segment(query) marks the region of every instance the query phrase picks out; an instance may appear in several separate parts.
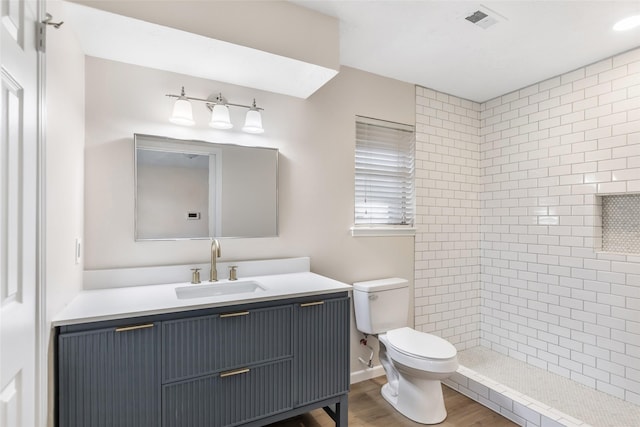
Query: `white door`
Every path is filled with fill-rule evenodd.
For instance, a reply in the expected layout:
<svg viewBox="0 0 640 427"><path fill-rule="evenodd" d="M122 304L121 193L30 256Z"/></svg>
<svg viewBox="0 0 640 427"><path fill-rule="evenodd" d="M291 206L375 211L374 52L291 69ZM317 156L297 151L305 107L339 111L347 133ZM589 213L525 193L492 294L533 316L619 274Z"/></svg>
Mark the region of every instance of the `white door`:
<svg viewBox="0 0 640 427"><path fill-rule="evenodd" d="M37 249L38 145L38 54L36 48L36 24L38 11L42 0L1 0L0 47L1 80L0 129L1 136L0 159L0 427L32 427L36 425L36 307Z"/></svg>

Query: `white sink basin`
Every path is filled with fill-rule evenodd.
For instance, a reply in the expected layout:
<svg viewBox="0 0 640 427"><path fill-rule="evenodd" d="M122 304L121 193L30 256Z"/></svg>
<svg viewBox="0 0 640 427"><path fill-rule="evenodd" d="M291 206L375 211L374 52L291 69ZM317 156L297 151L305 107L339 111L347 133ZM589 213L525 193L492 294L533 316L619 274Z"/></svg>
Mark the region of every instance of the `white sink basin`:
<svg viewBox="0 0 640 427"><path fill-rule="evenodd" d="M262 292L266 289L259 282L248 280L250 281L233 281L222 283L217 283L205 285L197 284L176 288L175 291L178 299L186 299L212 297L217 296L249 293Z"/></svg>

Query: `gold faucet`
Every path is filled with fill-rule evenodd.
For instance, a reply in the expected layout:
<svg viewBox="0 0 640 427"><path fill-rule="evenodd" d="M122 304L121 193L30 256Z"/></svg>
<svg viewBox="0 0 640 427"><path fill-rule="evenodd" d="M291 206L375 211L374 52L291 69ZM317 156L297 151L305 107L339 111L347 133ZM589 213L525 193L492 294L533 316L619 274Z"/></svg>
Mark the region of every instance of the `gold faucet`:
<svg viewBox="0 0 640 427"><path fill-rule="evenodd" d="M219 242L217 239L213 239L211 246L211 259L210 282L214 282L218 280L217 275L217 270L216 265L217 257L221 257L221 250Z"/></svg>

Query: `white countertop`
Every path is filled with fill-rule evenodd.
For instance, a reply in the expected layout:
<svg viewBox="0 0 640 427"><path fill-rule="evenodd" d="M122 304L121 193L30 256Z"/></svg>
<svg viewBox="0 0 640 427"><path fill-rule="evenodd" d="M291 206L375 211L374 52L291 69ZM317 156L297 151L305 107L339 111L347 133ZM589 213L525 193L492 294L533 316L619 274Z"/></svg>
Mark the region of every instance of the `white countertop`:
<svg viewBox="0 0 640 427"><path fill-rule="evenodd" d="M294 273L266 275L240 278L238 282L255 281L267 289L257 292L186 299L178 299L175 291L176 287L208 285L205 280L200 285L187 282L144 286L131 286L115 288L83 290L52 320L52 326L59 326L167 313L283 299L348 291L352 289L350 285L310 272L298 272ZM234 285L226 279L215 283Z"/></svg>

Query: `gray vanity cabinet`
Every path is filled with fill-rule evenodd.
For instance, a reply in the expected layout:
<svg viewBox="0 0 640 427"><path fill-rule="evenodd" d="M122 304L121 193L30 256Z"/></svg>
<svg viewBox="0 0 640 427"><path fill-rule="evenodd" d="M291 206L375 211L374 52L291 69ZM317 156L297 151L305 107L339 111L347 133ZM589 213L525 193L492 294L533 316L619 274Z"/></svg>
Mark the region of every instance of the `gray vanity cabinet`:
<svg viewBox="0 0 640 427"><path fill-rule="evenodd" d="M107 328L69 333L60 335L58 342L58 394L66 398L58 400L59 427L156 427L160 425L160 385L159 328L157 323L147 323L140 325Z"/></svg>
<svg viewBox="0 0 640 427"><path fill-rule="evenodd" d="M322 407L334 418L338 427L347 427L347 394L349 386L349 299L345 291L335 294L256 303L148 316L137 321L123 319L58 327L57 331L56 392L57 427L193 427L262 426Z"/></svg>

